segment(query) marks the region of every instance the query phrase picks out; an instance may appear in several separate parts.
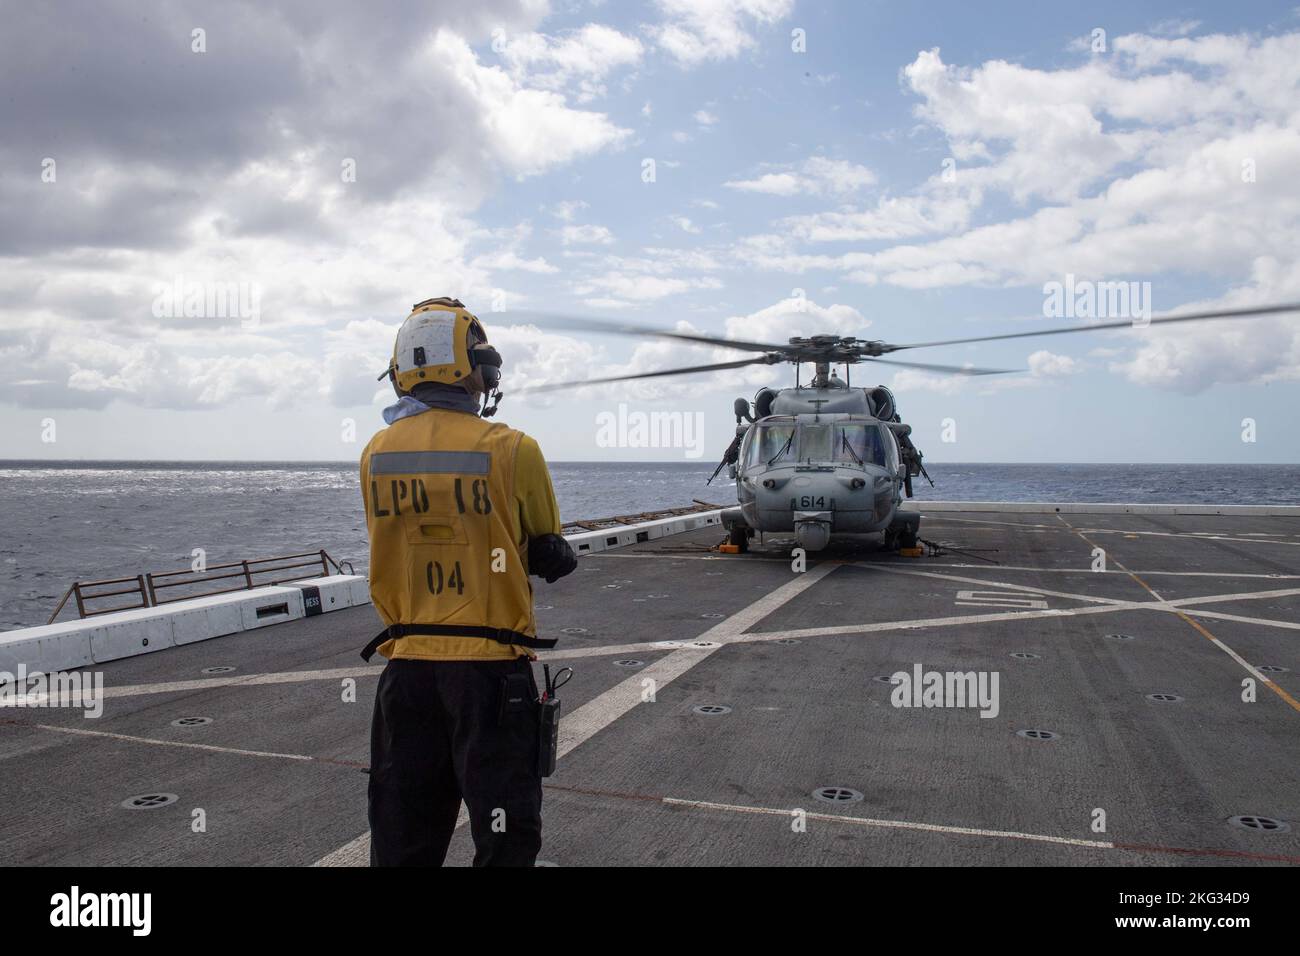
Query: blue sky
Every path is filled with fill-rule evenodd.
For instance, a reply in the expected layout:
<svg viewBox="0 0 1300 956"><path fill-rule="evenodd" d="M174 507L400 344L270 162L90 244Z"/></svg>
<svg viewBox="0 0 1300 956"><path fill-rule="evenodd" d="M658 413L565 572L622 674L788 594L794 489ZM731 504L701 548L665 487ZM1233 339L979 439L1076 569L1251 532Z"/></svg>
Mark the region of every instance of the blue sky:
<svg viewBox="0 0 1300 956"><path fill-rule="evenodd" d="M494 0L472 9L399 2L381 22L343 5L161 4L142 29L125 2L85 6L77 17L23 12L3 39L5 80L0 205L7 223L0 288L0 456L18 458L345 459L356 457L390 396L373 383L409 304L432 295L456 294L480 314L507 361L502 419L535 435L552 459L683 458L684 450L599 447L597 416L618 408L703 414L706 460L721 452L734 426L730 400L793 379L788 366L541 396L509 395L512 387L731 359L736 353L572 333L529 320L533 309L771 340L821 332L907 342L1088 322L1044 317L1044 282L1149 283L1154 312L1300 300L1300 18L1291 4L991 5L714 0L605 4ZM993 381L859 367L853 380L891 385L929 461L1300 461L1300 317L928 349L917 360L1027 369ZM158 290L174 283L255 290L256 316L158 314ZM957 441L940 440L950 419Z"/></svg>

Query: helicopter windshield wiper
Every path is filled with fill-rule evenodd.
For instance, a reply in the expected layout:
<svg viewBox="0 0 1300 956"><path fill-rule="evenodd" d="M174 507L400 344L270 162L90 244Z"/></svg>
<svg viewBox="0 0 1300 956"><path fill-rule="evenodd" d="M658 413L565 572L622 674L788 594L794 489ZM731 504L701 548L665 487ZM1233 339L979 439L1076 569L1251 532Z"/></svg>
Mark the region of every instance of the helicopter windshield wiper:
<svg viewBox="0 0 1300 956"><path fill-rule="evenodd" d="M843 448L847 450L856 462L860 465L864 465L864 462L853 449L847 437L847 431L842 429L841 432L841 439Z"/></svg>
<svg viewBox="0 0 1300 956"><path fill-rule="evenodd" d="M783 456L789 449L793 441L794 431L792 430L790 435L786 442L778 452L768 460L767 464L770 466L779 458Z"/></svg>

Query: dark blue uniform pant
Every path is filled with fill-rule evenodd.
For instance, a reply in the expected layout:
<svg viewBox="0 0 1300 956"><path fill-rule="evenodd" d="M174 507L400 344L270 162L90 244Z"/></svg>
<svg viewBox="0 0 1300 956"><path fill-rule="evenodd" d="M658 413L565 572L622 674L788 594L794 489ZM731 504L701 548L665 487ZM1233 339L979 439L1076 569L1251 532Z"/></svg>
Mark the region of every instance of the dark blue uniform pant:
<svg viewBox="0 0 1300 956"><path fill-rule="evenodd" d="M541 781L537 766L539 723L536 684L527 658L506 661L444 662L398 659L388 662L379 681L372 724L369 805L372 866L442 866L463 800L466 805L475 847L474 866L533 866L541 845ZM506 694L507 678L515 674L510 694Z"/></svg>

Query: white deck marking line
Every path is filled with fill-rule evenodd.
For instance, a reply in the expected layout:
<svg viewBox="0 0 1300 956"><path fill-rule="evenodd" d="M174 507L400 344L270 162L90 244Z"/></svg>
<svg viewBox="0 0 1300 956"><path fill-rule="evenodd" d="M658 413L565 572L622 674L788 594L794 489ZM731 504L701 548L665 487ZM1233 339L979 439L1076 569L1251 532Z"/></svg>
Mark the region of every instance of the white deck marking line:
<svg viewBox="0 0 1300 956"><path fill-rule="evenodd" d="M1180 610L1188 616L1209 618L1249 624L1275 627L1296 630L1300 630L1300 623L1244 616L1212 611L1201 609L1187 609L1172 605L1169 610Z"/></svg>
<svg viewBox="0 0 1300 956"><path fill-rule="evenodd" d="M303 671L269 672L225 678L211 678L106 687L103 694L106 698L158 693L194 691L234 686L257 686L308 681L378 676L382 672L383 666L359 665L355 667Z"/></svg>
<svg viewBox="0 0 1300 956"><path fill-rule="evenodd" d="M311 866L316 867L369 866L370 836L368 831L359 836L314 862ZM462 805L462 815L464 810ZM458 821L458 826L462 824Z"/></svg>
<svg viewBox="0 0 1300 956"><path fill-rule="evenodd" d="M1256 578L1270 580L1300 580L1300 574L1264 574L1233 572L1197 571L1134 570L1135 574L1154 576L1226 578ZM1112 570L1093 572L1089 567L1063 568L1043 568L1027 566L996 565L998 571L1021 571L1045 574L1085 574L1099 576L1127 576L1127 572ZM948 563L926 559L925 568L947 568L963 570L982 570L992 568L989 564ZM888 561L852 562L867 567L896 567L913 571L916 559L893 559ZM673 555L673 560L708 561L730 561L734 559L702 554L698 555ZM607 555L611 557L641 559L664 556L659 552L630 552ZM764 556L751 554L746 560L777 561L785 562L789 560L785 555Z"/></svg>
<svg viewBox="0 0 1300 956"><path fill-rule="evenodd" d="M941 524L946 521L951 522L967 523L1002 526L1024 529L1031 529L1055 531L1060 531L1059 526L1049 523L1043 524L1028 522L1000 521L989 519L978 519L954 517L945 512L926 514L922 508L921 513L927 520L927 524Z"/></svg>
<svg viewBox="0 0 1300 956"><path fill-rule="evenodd" d="M1211 541L1232 541L1246 543L1284 544L1294 546L1300 546L1300 541L1281 541L1253 536L1249 538L1225 535L1219 532L1186 532L1142 531L1131 529L1097 528L1083 528L1075 529L1069 525L1069 530L1077 532L1172 537ZM937 524L946 521L1004 526L1025 529L1050 530L1061 531L1058 526L1015 522L996 521L987 519L955 518L942 513L926 515L922 509L922 514L928 518L931 523Z"/></svg>
<svg viewBox="0 0 1300 956"><path fill-rule="evenodd" d="M1223 595L1205 595L1186 598L1168 599L1161 598L1161 603L1184 609L1189 606L1196 605L1217 603L1221 601L1258 600L1271 598L1288 597L1300 595L1300 588L1249 592L1233 592L1230 597Z"/></svg>
<svg viewBox="0 0 1300 956"><path fill-rule="evenodd" d="M558 754L561 758L641 704L645 681L653 680L656 693L744 632L841 566L840 562L826 562L812 567L753 603L708 629L684 647L678 648L587 702L561 721ZM369 834L365 833L317 861L316 865L361 865L369 856ZM712 642L712 647L698 647L694 642ZM458 826L464 824L464 806Z"/></svg>
<svg viewBox="0 0 1300 956"><path fill-rule="evenodd" d="M854 561L851 566L868 570L904 575L937 578L941 580L1002 588L1015 591L1101 604L1125 605L1135 603L1152 603L1150 602L1135 602L1129 599L1115 598L1059 591L1022 584L947 574L917 569L908 569Z"/></svg>
<svg viewBox="0 0 1300 956"><path fill-rule="evenodd" d="M917 629L1024 620L1061 618L1113 613L1150 605L1135 604L1131 607L1123 605L1091 606L1060 610L1056 609L1014 612L1000 612L978 615L965 615L891 622L871 622L745 634L733 640L735 644L791 638L806 638Z"/></svg>
<svg viewBox="0 0 1300 956"><path fill-rule="evenodd" d="M1116 849L1113 842L1028 833L923 823L847 816L804 811L805 817L810 820L877 828L897 829L958 835L1021 840L1096 849ZM664 797L663 804L701 810L709 810L758 815L769 815L791 818L794 810L737 805Z"/></svg>
<svg viewBox="0 0 1300 956"><path fill-rule="evenodd" d="M749 643L796 637L810 637L1000 622L1025 619L1070 617L1129 610L1150 610L1232 621L1245 624L1300 630L1300 623L1200 609L1196 605L1293 596L1300 594L1300 588L1267 591L1210 595L1164 601L1131 601L1040 590L1033 592L1094 602L1094 606L1079 608L993 612L982 614L830 626L773 632L742 633L723 638L719 643ZM305 681L379 676L383 667L369 666L328 670L276 672L250 675L237 679L196 680L105 687L104 698L133 696L230 687L261 686ZM680 649L663 646L662 642L636 642L631 643L539 652L539 661L544 662L647 653L663 653ZM966 583L982 583L998 587L1003 583L908 570L897 573L918 574Z"/></svg>
<svg viewBox="0 0 1300 956"><path fill-rule="evenodd" d="M1300 713L1300 703L1276 682L1265 676L1230 647L1192 618L1196 611L1183 611L1180 606L1184 603L1202 603L1205 599L1190 599L1186 601L1168 602L1154 589L1135 573L1126 568L1118 559L1112 559L1116 566L1128 572L1130 577L1156 598L1172 609L1172 613L1178 616L1204 637L1210 641L1281 699L1296 712ZM1082 532L1075 529L1065 518L1058 514L1056 519L1072 530L1078 538L1090 547L1096 547ZM1242 595L1246 600L1263 595L1268 592L1257 592L1253 594Z"/></svg>
<svg viewBox="0 0 1300 956"><path fill-rule="evenodd" d="M114 739L133 743L217 752L236 755L310 762L315 762L317 758L305 755L255 751L182 741L175 741L142 737L110 732L43 724L33 724L32 726L39 729L72 735Z"/></svg>
<svg viewBox="0 0 1300 956"><path fill-rule="evenodd" d="M1254 600L1294 596L1300 593L1300 589L1283 589L1198 596L1164 601L1154 590L1146 588L1158 601L1125 601L1080 594L1071 594L1004 582L942 574L937 572L892 568L858 562L852 566L901 574L931 577L967 583L977 583L1014 590L1086 601L1112 606L1115 610L1132 609L1161 611L1173 614L1229 620L1256 625L1300 630L1300 625L1285 621L1234 615L1223 612L1197 609L1194 605L1228 603L1240 600ZM1070 616L1082 613L1081 609L1069 609L1061 611L1021 612L1033 615ZM1122 573L1136 580L1135 573L1125 569ZM1251 668L1253 674L1260 676L1258 672Z"/></svg>
<svg viewBox="0 0 1300 956"><path fill-rule="evenodd" d="M1300 541L1291 541L1252 537L1248 538L1212 533L1169 532L1122 530L1099 528L1080 528L1078 533L1099 534L1121 534L1137 536L1152 536L1177 538L1189 540L1210 541L1225 541L1252 544L1270 544L1292 546L1300 546Z"/></svg>
<svg viewBox="0 0 1300 956"><path fill-rule="evenodd" d="M1134 570L1135 574L1151 576L1233 578L1273 580L1300 580L1300 574L1274 574L1231 572L1192 571ZM1092 571L1089 567L1055 568L1043 568L1027 566L996 565L996 571L1021 571L1045 574L1077 574L1101 577L1108 576L1127 576L1128 572L1116 570ZM946 563L933 563L927 560L925 568L948 568L970 570L988 569L993 566L986 564ZM901 565L905 562L889 562L893 566ZM916 559L906 559L908 563Z"/></svg>
<svg viewBox="0 0 1300 956"><path fill-rule="evenodd" d="M1063 592L1006 582L944 574L936 572L895 568L857 562L851 566L899 574L931 577L952 581L1004 588L1020 592L1051 596L1094 603L1136 607L1140 609L1174 611L1185 610L1189 607L1202 604L1229 603L1240 600L1256 600L1300 595L1300 588L1288 588L1249 592L1230 592L1225 594L1205 595L1170 600L1166 600L1153 590L1145 588L1151 595L1156 596L1156 601L1133 601L1082 594ZM1270 623L1285 627L1291 626L1284 622L1273 622L1255 618L1255 623ZM1132 577L1137 573L1124 570L1124 574ZM1214 612L1205 612L1205 616L1214 616ZM1191 614L1200 612L1186 611Z"/></svg>

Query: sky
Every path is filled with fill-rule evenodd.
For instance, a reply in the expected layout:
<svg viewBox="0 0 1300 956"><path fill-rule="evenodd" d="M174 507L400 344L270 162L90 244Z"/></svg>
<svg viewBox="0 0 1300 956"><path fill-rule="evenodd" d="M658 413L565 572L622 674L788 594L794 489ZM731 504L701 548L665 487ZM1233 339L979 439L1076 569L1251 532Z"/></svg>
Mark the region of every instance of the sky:
<svg viewBox="0 0 1300 956"><path fill-rule="evenodd" d="M552 460L717 460L734 433L733 399L794 382L790 365L513 396L523 387L742 358L729 350L568 330L538 315L572 315L769 342L822 333L906 343L1099 322L1102 301L1120 318L1300 300L1300 14L1294 3L816 3L805 0L480 0L476 2L0 2L0 459L355 460L394 395L377 380L413 302L451 294L480 316L504 359L501 420L534 436ZM1300 315L942 347L905 354L920 361L1022 369L1018 374L980 378L859 364L853 383L889 385L928 462L1300 462ZM668 447L641 447L646 434L618 425L653 413L673 424Z"/></svg>

